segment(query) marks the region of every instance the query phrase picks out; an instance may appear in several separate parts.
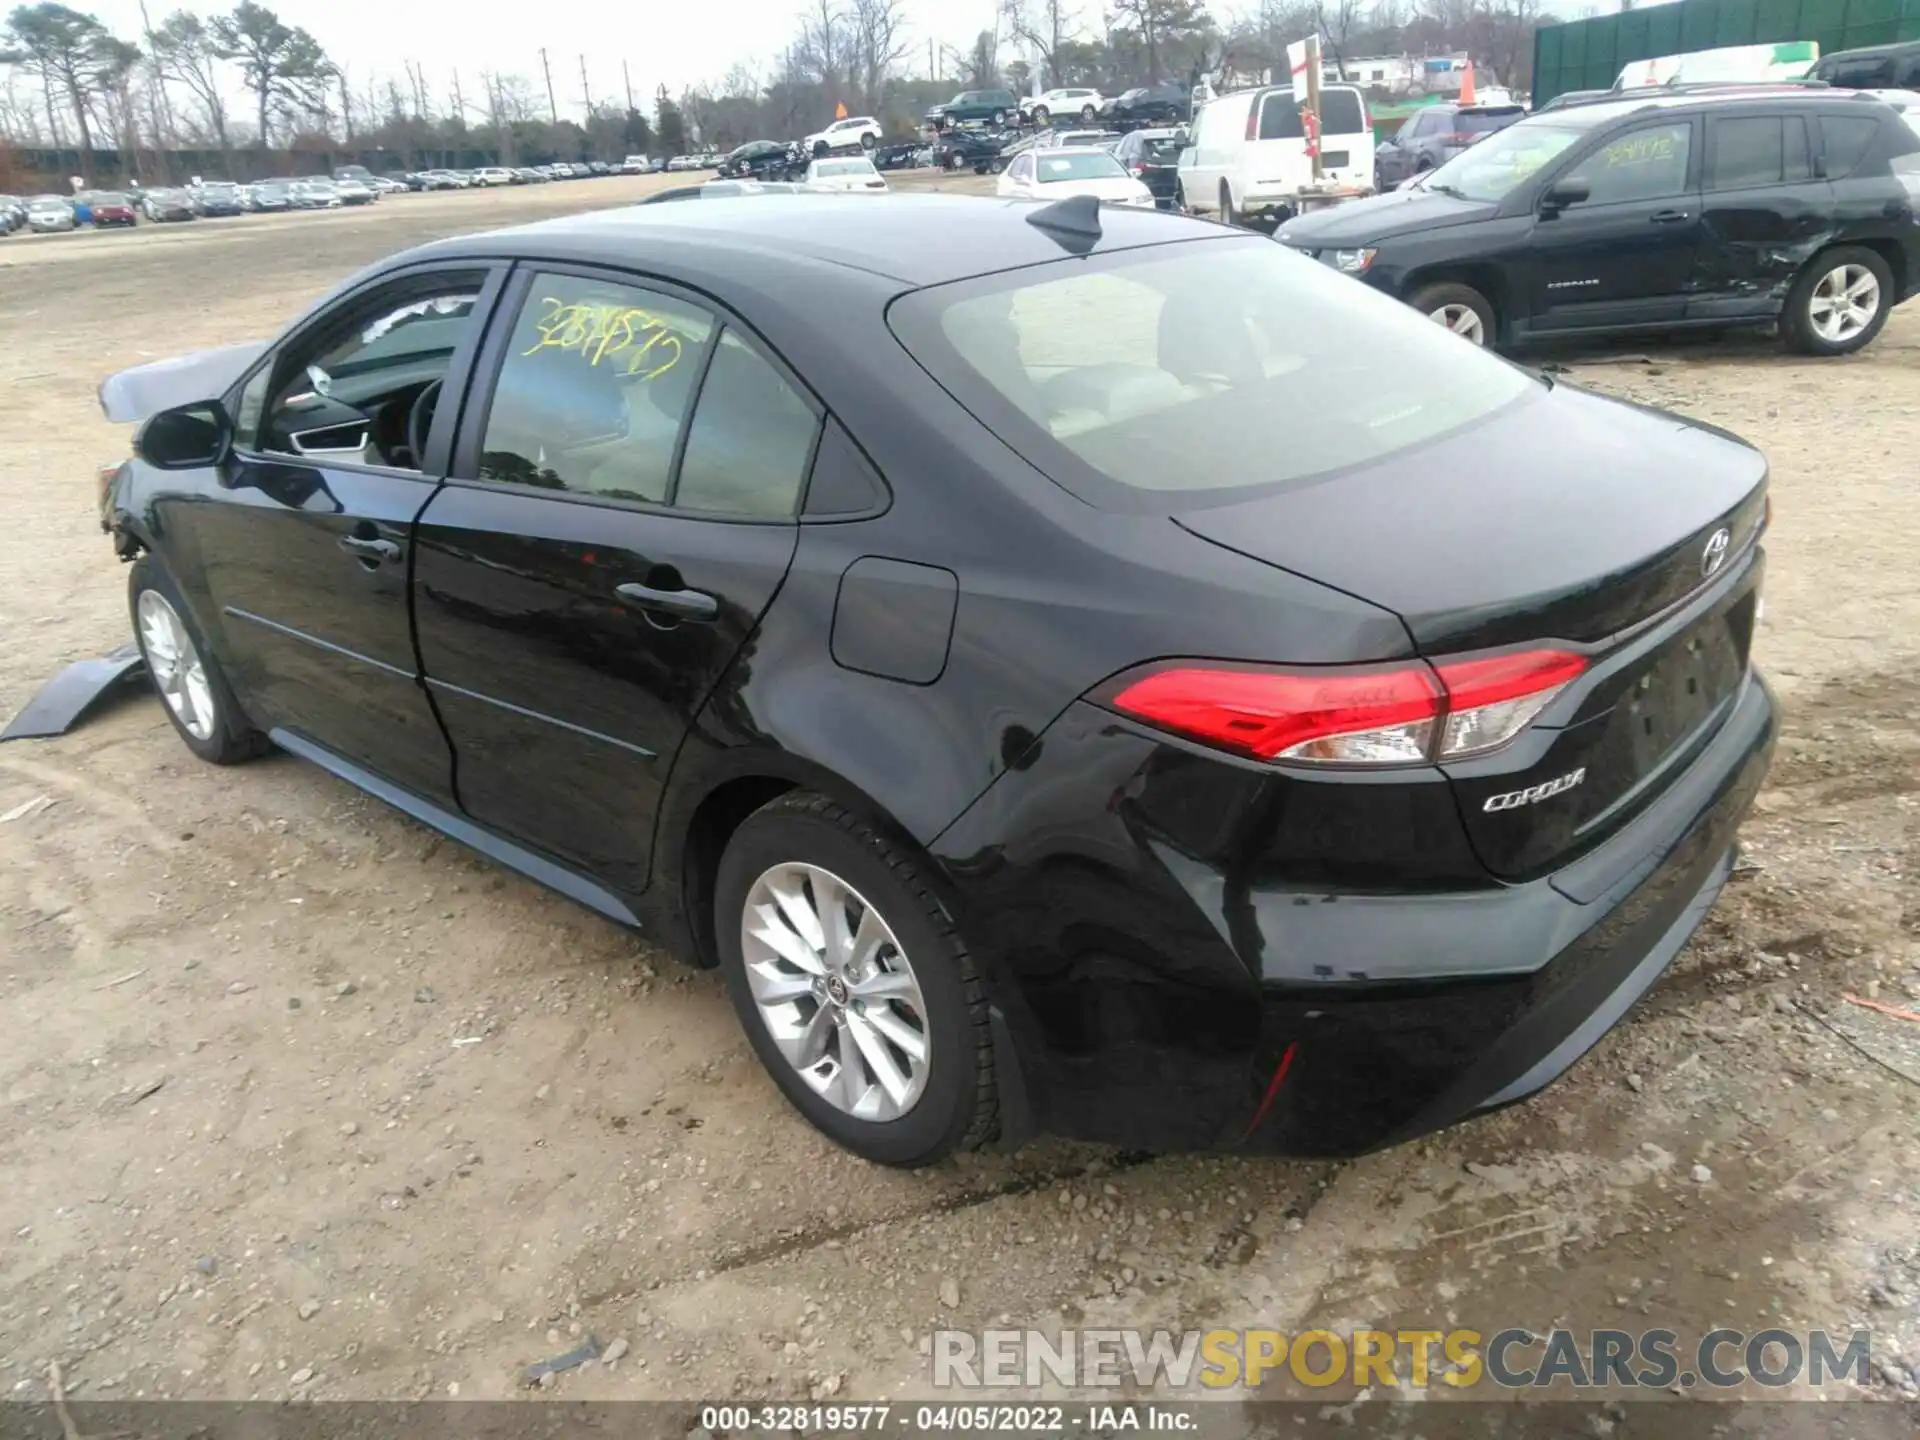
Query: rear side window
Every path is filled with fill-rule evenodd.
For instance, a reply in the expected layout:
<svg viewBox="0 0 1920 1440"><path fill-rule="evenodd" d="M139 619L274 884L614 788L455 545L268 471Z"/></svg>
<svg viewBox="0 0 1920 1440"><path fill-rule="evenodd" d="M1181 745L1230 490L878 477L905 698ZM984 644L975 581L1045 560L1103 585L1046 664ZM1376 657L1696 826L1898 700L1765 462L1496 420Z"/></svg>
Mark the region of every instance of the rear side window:
<svg viewBox="0 0 1920 1440"><path fill-rule="evenodd" d="M1274 90L1261 99L1260 125L1257 132L1259 140L1290 139L1304 138L1304 134L1297 103L1290 93Z"/></svg>
<svg viewBox="0 0 1920 1440"><path fill-rule="evenodd" d="M537 274L512 335L487 415L480 462L480 478L624 500L663 503L668 499L676 442L715 322L708 312L657 292L600 279Z"/></svg>
<svg viewBox="0 0 1920 1440"><path fill-rule="evenodd" d="M1879 121L1872 117L1820 115L1818 122L1821 132L1827 179L1839 179L1851 174L1860 162L1879 127Z"/></svg>
<svg viewBox="0 0 1920 1440"><path fill-rule="evenodd" d="M813 451L818 420L811 406L757 350L730 329L723 331L699 394L673 499L678 508L758 519L786 518L796 513L801 486Z"/></svg>
<svg viewBox="0 0 1920 1440"><path fill-rule="evenodd" d="M1534 391L1537 382L1403 305L1266 239L1202 241L1072 259L915 292L894 302L888 318L902 344L962 403L1037 468L1086 502L1121 510L1165 511L1332 472L1415 448L1478 420Z"/></svg>
<svg viewBox="0 0 1920 1440"><path fill-rule="evenodd" d="M1784 126L1779 116L1711 120L1708 129L1708 155L1704 183L1709 190L1728 190L1778 183L1782 178L1785 159Z"/></svg>
<svg viewBox="0 0 1920 1440"><path fill-rule="evenodd" d="M1357 92L1349 89L1336 88L1323 91L1321 95L1321 130L1324 135L1347 135L1363 132L1366 128L1364 107Z"/></svg>

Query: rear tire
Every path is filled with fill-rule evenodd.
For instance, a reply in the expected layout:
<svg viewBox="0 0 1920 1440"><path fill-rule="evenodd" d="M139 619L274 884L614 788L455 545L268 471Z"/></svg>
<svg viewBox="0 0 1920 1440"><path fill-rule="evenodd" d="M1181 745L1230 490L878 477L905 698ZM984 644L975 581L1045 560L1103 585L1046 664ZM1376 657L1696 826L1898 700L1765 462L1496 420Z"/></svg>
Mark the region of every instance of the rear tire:
<svg viewBox="0 0 1920 1440"><path fill-rule="evenodd" d="M1093 122L1096 117L1096 112L1094 107L1090 104L1081 106L1080 117L1083 122L1088 123Z"/></svg>
<svg viewBox="0 0 1920 1440"><path fill-rule="evenodd" d="M876 146L876 138L870 133L865 133L860 138L860 146L863 151L871 152Z"/></svg>
<svg viewBox="0 0 1920 1440"><path fill-rule="evenodd" d="M1813 356L1832 357L1853 353L1867 346L1882 330L1895 297L1891 271L1880 254L1864 247L1842 245L1818 255L1800 274L1789 294L1781 316L1781 333L1790 349Z"/></svg>
<svg viewBox="0 0 1920 1440"><path fill-rule="evenodd" d="M999 127L1004 127L1006 118L1005 112L1001 110L996 110L992 115L991 120L994 126Z"/></svg>
<svg viewBox="0 0 1920 1440"><path fill-rule="evenodd" d="M1031 112L1034 125L1039 128L1045 128L1050 122L1050 110L1045 106L1035 106Z"/></svg>
<svg viewBox="0 0 1920 1440"><path fill-rule="evenodd" d="M169 719L185 744L200 758L214 764L234 764L258 757L271 747L267 739L245 716L169 573L150 553L135 561L129 577L129 601L136 639L151 679Z"/></svg>
<svg viewBox="0 0 1920 1440"><path fill-rule="evenodd" d="M1244 226L1244 216L1235 208L1230 188L1224 180L1220 187L1219 201L1220 205L1220 218L1222 223L1233 226Z"/></svg>
<svg viewBox="0 0 1920 1440"><path fill-rule="evenodd" d="M1463 284L1448 282L1425 287L1410 298L1409 304L1415 309L1470 342L1485 348L1492 348L1497 338L1497 317L1492 305L1478 290Z"/></svg>
<svg viewBox="0 0 1920 1440"><path fill-rule="evenodd" d="M860 814L822 795L802 791L780 797L742 822L721 859L715 886L715 930L725 982L748 1039L785 1098L829 1139L872 1162L903 1167L921 1167L993 1139L999 1123L988 1006L974 963L915 859Z"/></svg>

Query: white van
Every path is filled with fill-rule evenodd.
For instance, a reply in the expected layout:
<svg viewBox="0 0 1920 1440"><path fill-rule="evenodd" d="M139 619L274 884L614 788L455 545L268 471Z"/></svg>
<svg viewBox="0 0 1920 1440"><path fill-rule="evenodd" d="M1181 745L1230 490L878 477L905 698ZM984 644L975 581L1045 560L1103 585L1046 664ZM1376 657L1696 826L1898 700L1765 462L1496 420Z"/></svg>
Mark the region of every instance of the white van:
<svg viewBox="0 0 1920 1440"><path fill-rule="evenodd" d="M1362 91L1346 84L1321 87L1321 181L1314 182L1298 105L1289 87L1268 87L1225 95L1208 103L1195 117L1190 148L1182 153L1178 173L1181 201L1188 210L1237 223L1256 217L1280 222L1297 213L1370 192L1373 180L1374 140Z"/></svg>

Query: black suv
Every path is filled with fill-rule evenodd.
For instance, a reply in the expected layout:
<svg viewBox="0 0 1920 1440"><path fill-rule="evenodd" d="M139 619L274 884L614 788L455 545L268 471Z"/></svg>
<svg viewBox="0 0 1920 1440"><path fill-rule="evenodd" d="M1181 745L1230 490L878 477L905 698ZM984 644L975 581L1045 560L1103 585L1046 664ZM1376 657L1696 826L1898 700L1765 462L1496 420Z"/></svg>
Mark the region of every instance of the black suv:
<svg viewBox="0 0 1920 1440"><path fill-rule="evenodd" d="M748 142L730 151L717 167L718 177L732 179L753 179L767 181L789 180L796 163L794 147L787 143L763 140Z"/></svg>
<svg viewBox="0 0 1920 1440"><path fill-rule="evenodd" d="M928 111L925 117L926 124L936 130L968 122L986 122L998 127L1018 118L1018 99L1010 90L984 89L961 92L947 102Z"/></svg>
<svg viewBox="0 0 1920 1440"><path fill-rule="evenodd" d="M1130 89L1117 96L1107 99L1101 106L1099 117L1102 122L1116 125L1173 124L1188 123L1192 118L1192 96L1188 87L1175 83L1165 83L1157 85Z"/></svg>
<svg viewBox="0 0 1920 1440"><path fill-rule="evenodd" d="M1871 342L1891 310L1920 286L1920 136L1887 104L1863 93L1757 87L1747 90L1679 91L1657 98L1581 103L1529 117L1490 136L1405 189L1301 217L1283 224L1276 238L1419 308L1477 344L1517 344L1544 337L1776 324L1793 347L1817 355L1846 354Z"/></svg>

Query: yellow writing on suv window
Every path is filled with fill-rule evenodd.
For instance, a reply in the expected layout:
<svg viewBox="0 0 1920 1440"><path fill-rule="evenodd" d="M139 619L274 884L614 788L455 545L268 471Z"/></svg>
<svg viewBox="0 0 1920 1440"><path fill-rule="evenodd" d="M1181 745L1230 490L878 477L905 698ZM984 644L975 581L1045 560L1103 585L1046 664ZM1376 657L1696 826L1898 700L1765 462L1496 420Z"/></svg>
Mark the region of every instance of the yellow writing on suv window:
<svg viewBox="0 0 1920 1440"><path fill-rule="evenodd" d="M673 368L683 356L683 341L664 319L642 308L611 304L567 303L555 297L543 297L540 302L547 312L532 322L540 337L521 354L529 356L548 349L578 354L594 367L606 362L619 366L625 375L648 381Z"/></svg>
<svg viewBox="0 0 1920 1440"><path fill-rule="evenodd" d="M1651 132L1630 136L1604 147L1605 163L1608 168L1673 160L1676 152L1676 138L1672 132Z"/></svg>

